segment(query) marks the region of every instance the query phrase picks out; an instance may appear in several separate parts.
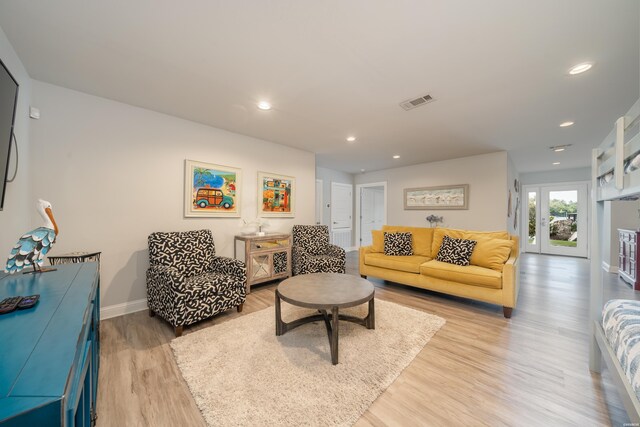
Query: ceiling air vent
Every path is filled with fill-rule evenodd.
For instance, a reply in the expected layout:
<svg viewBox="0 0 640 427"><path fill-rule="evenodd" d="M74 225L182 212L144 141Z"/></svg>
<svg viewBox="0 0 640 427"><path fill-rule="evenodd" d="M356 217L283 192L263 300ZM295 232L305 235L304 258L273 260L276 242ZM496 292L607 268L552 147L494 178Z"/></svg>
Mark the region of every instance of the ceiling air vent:
<svg viewBox="0 0 640 427"><path fill-rule="evenodd" d="M427 94L427 95L412 99L401 102L400 105L403 109L407 111L422 105L435 101L435 100L432 96Z"/></svg>

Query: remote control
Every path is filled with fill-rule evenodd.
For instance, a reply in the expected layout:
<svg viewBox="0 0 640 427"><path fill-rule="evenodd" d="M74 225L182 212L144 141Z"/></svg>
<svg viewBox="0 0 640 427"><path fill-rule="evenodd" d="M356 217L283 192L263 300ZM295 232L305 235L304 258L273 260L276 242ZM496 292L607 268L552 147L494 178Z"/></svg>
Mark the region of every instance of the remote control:
<svg viewBox="0 0 640 427"><path fill-rule="evenodd" d="M22 298L21 296L14 296L16 297L11 297L7 298L0 302L0 314L5 314L14 311L20 302L21 302Z"/></svg>
<svg viewBox="0 0 640 427"><path fill-rule="evenodd" d="M27 296L23 297L21 301L18 303L17 308L20 309L27 309L32 307L36 304L39 299L40 294L36 294L36 295Z"/></svg>

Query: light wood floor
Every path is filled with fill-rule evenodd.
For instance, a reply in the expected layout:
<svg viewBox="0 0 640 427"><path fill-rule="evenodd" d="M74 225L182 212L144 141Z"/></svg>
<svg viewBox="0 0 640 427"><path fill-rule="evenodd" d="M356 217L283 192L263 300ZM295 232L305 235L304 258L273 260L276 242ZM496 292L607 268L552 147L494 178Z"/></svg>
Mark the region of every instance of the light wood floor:
<svg viewBox="0 0 640 427"><path fill-rule="evenodd" d="M376 297L442 316L447 322L396 380L372 405L358 421L357 426L483 426L579 426L621 425L629 421L606 368L601 377L588 371L588 331L589 261L582 259L525 254L521 258L521 289L517 308L510 320L503 318L501 307L480 303L371 279L376 286ZM101 322L101 360L98 397L98 427L115 426L200 426L205 424L177 368L168 344L174 335L169 325L158 318L149 318L146 312L139 312ZM275 284L259 286L249 295L243 313L232 311L184 329L187 334L273 305ZM610 275L606 297L640 298L626 285ZM357 252L348 253L348 273L357 275ZM239 381L251 381L251 372L247 372Z"/></svg>

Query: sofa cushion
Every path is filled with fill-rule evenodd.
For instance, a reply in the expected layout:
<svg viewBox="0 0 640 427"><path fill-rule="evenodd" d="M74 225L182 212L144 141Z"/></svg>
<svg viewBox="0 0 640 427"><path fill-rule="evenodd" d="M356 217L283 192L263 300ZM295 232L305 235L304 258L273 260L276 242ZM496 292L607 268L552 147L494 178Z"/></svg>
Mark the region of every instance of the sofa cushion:
<svg viewBox="0 0 640 427"><path fill-rule="evenodd" d="M477 241L471 240L450 238L449 236L444 236L442 244L437 255L436 260L452 264L463 266L469 265L471 256Z"/></svg>
<svg viewBox="0 0 640 427"><path fill-rule="evenodd" d="M505 263L508 259L511 253L514 244L513 240L489 238L477 238L477 243L471 255L470 264L492 269L498 271L502 271Z"/></svg>
<svg viewBox="0 0 640 427"><path fill-rule="evenodd" d="M472 265L462 266L446 263L435 260L432 260L425 263L420 266L420 273L427 276L444 280L448 280L464 284L498 289L502 288L502 274L494 270L482 267Z"/></svg>
<svg viewBox="0 0 640 427"><path fill-rule="evenodd" d="M392 232L411 232L413 237L412 245L413 247L413 253L416 255L430 257L430 258L434 257L437 252L432 252L432 242L434 230L433 228L420 227L400 226L384 225L381 231Z"/></svg>
<svg viewBox="0 0 640 427"><path fill-rule="evenodd" d="M426 262L431 260L431 258L416 255L408 256L387 256L382 253L367 253L364 257L364 262L366 265L412 273L420 273L420 266Z"/></svg>
<svg viewBox="0 0 640 427"><path fill-rule="evenodd" d="M384 232L381 230L372 230L372 252L383 253L384 251Z"/></svg>
<svg viewBox="0 0 640 427"><path fill-rule="evenodd" d="M384 254L388 256L409 256L413 255L412 242L412 237L411 233L405 232L392 233L388 232L384 232Z"/></svg>
<svg viewBox="0 0 640 427"><path fill-rule="evenodd" d="M444 228L435 228L433 234L431 252L433 254L437 254L441 246L443 237L447 235L452 238L473 240L477 240L480 238L495 238L508 240L510 237L508 231L494 231L488 232L464 230Z"/></svg>

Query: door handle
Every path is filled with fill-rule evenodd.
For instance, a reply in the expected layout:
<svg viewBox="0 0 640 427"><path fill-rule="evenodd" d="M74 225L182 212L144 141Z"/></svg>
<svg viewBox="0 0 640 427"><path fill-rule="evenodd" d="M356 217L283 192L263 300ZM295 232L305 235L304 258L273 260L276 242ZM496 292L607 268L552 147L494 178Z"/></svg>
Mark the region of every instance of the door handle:
<svg viewBox="0 0 640 427"><path fill-rule="evenodd" d="M546 224L546 218L541 218L541 226L545 226Z"/></svg>

